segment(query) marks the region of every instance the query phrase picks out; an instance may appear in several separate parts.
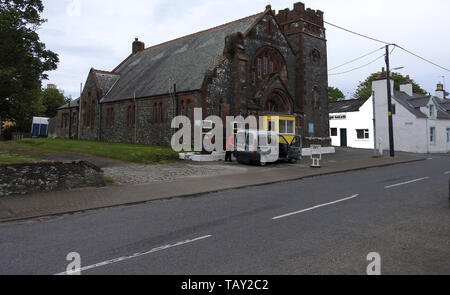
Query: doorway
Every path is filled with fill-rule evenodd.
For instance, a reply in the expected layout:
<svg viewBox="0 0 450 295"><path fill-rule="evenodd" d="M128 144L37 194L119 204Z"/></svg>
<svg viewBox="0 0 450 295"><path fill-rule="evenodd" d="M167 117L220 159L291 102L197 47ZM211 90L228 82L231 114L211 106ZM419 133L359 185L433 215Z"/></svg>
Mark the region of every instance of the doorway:
<svg viewBox="0 0 450 295"><path fill-rule="evenodd" d="M340 133L341 145L339 146L343 147L347 147L347 129L340 129Z"/></svg>

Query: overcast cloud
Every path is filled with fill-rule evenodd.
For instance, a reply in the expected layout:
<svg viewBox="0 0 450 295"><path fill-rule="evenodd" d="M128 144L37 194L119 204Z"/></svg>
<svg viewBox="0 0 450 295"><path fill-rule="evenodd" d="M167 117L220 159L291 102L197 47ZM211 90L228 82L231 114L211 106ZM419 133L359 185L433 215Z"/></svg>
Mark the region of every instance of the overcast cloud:
<svg viewBox="0 0 450 295"><path fill-rule="evenodd" d="M54 83L67 94L75 98L79 96L80 83L85 82L90 67L103 70L111 70L130 54L132 42L136 36L145 43L147 47L257 13L264 11L266 5L271 4L273 9L293 8L293 0L211 0L207 1L143 0L120 1L116 0L44 0L45 10L43 16L49 20L40 31L41 38L48 48L58 53L60 57L59 69L50 73L48 83ZM408 0L312 0L304 2L308 8L324 10L326 21L377 38L398 44L445 67L450 69L450 56L449 21L450 1L444 0L414 1ZM328 64L331 68L376 49L384 45L342 31L333 27L327 26L328 52ZM437 82L442 81L442 76L447 75L447 84L450 85L450 74L397 49L391 55L392 67L405 66L399 72L409 75L429 92L434 93ZM379 71L384 65L385 60L381 59L371 65L350 73L329 77L329 85L340 88L349 98L353 93L358 83L371 73ZM368 63L384 53L380 52L335 71L333 73L343 72Z"/></svg>

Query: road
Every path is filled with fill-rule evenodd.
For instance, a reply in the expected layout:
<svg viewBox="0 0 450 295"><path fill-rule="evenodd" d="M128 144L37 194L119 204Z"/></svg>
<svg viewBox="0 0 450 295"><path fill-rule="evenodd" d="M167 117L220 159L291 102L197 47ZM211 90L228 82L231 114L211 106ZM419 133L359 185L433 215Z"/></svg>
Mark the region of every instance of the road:
<svg viewBox="0 0 450 295"><path fill-rule="evenodd" d="M78 252L81 257L82 275L109 274L179 274L184 275L207 274L366 274L368 253L375 252L380 253L382 274L450 274L450 214L449 197L450 157L434 156L428 160L406 164L306 179L283 183L227 191L191 198L166 200L137 205L98 210L53 218L16 223L0 224L0 274L58 274L66 271L68 252Z"/></svg>

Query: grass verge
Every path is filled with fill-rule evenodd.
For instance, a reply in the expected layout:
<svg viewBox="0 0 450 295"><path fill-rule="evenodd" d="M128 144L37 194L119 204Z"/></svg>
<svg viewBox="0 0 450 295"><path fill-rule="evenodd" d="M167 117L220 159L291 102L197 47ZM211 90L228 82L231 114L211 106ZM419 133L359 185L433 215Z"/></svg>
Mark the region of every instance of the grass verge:
<svg viewBox="0 0 450 295"><path fill-rule="evenodd" d="M35 157L24 155L18 154L5 150L0 149L0 164L11 164L20 163L35 162L42 161L42 159Z"/></svg>
<svg viewBox="0 0 450 295"><path fill-rule="evenodd" d="M177 161L179 156L170 147L152 146L124 143L111 143L95 141L77 140L40 138L38 139L25 139L9 145L12 147L16 146L17 149L25 148L27 152L39 154L39 153L68 152L77 153L96 156L114 159L125 162L129 162L145 164L151 164L164 162Z"/></svg>

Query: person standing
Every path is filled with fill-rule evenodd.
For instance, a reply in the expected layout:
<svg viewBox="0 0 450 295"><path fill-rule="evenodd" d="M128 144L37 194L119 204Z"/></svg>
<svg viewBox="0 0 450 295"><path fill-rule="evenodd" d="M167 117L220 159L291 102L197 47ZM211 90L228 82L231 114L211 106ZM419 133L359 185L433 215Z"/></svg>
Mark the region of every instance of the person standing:
<svg viewBox="0 0 450 295"><path fill-rule="evenodd" d="M225 162L232 162L232 154L234 150L235 146L234 141L234 135L232 135L228 137L226 147L226 153Z"/></svg>

